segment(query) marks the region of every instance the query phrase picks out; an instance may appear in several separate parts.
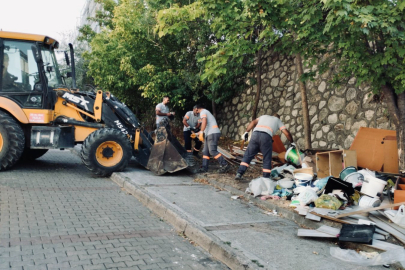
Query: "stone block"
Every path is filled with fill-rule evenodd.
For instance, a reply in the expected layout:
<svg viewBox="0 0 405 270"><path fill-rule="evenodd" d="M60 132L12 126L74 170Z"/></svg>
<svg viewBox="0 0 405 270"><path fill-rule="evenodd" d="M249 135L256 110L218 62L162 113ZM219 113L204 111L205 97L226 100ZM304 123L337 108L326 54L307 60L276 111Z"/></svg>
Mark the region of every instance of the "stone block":
<svg viewBox="0 0 405 270"><path fill-rule="evenodd" d="M346 98L348 101L353 99L356 98L357 94L357 92L355 88L349 88L346 93Z"/></svg>
<svg viewBox="0 0 405 270"><path fill-rule="evenodd" d="M345 105L346 102L344 98L342 98L335 96L331 96L328 101L328 108L333 112L339 111L343 109Z"/></svg>
<svg viewBox="0 0 405 270"><path fill-rule="evenodd" d="M279 78L275 77L276 78L272 78L271 81L270 85L273 87L277 87L279 83Z"/></svg>
<svg viewBox="0 0 405 270"><path fill-rule="evenodd" d="M324 108L320 110L319 115L319 121L323 121L328 116L329 112L327 108Z"/></svg>
<svg viewBox="0 0 405 270"><path fill-rule="evenodd" d="M332 124L337 123L337 114L331 114L333 115L329 115L328 118L328 122Z"/></svg>
<svg viewBox="0 0 405 270"><path fill-rule="evenodd" d="M355 115L357 112L358 106L355 101L351 101L346 107L346 112L351 115Z"/></svg>
<svg viewBox="0 0 405 270"><path fill-rule="evenodd" d="M319 104L318 108L321 109L326 105L326 101L322 100L319 102Z"/></svg>
<svg viewBox="0 0 405 270"><path fill-rule="evenodd" d="M344 129L344 125L339 123L340 124L336 124L334 128L336 131L343 131Z"/></svg>
<svg viewBox="0 0 405 270"><path fill-rule="evenodd" d="M371 120L373 118L375 111L371 110L367 110L365 113L365 117L367 120Z"/></svg>
<svg viewBox="0 0 405 270"><path fill-rule="evenodd" d="M322 81L318 87L318 91L322 92L323 93L326 89L326 82L324 81Z"/></svg>

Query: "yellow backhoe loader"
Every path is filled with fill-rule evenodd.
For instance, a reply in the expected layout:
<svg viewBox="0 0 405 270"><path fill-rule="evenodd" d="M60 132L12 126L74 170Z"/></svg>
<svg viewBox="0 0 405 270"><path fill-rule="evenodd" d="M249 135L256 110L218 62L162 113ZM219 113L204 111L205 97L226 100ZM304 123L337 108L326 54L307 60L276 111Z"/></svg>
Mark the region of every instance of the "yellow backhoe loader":
<svg viewBox="0 0 405 270"><path fill-rule="evenodd" d="M84 164L95 174L105 176L125 168L132 156L140 164L159 175L168 172L174 172L188 167L187 154L185 150L171 133L167 122L156 131L156 139L153 141L150 135L143 127L131 110L109 92L100 90L83 92L76 89L74 56L73 47L70 43L70 57L66 52L66 60L73 71L67 74L72 78L72 87L67 87L58 67L54 51L59 45L57 41L47 36L0 31L0 67L0 170L9 169L21 159L36 159L43 155L50 149L61 149L72 148L77 144L82 144L81 157Z"/></svg>

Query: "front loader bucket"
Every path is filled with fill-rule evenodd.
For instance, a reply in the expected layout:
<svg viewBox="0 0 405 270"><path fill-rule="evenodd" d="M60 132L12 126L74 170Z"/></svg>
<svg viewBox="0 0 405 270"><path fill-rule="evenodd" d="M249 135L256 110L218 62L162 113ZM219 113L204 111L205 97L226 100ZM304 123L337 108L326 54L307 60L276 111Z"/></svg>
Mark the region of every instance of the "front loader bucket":
<svg viewBox="0 0 405 270"><path fill-rule="evenodd" d="M160 127L156 132L156 137L154 145L152 147L147 166L146 167L157 175L161 175L167 172L171 173L177 171L187 168L189 165L186 160L187 156L187 152L178 141L171 133L166 127Z"/></svg>

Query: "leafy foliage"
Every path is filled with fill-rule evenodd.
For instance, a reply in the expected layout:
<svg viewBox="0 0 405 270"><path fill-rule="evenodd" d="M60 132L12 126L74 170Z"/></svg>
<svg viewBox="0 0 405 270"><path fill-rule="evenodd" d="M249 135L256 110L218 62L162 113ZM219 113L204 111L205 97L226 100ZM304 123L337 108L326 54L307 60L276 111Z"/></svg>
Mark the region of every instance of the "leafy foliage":
<svg viewBox="0 0 405 270"><path fill-rule="evenodd" d="M237 88L242 89L244 84L242 79L237 82L237 78L243 78L247 72L245 68L230 64L233 68L231 72L222 78L212 82L201 80L201 74L205 63L197 60L206 54L207 49L215 40L210 31L207 23L196 22L187 24L187 31L180 31L173 35L159 36L155 33L157 12L170 7L172 1L155 1L123 0L115 4L108 0L98 0L103 4L105 11L99 13L94 20L105 26L101 33L96 34L88 27L81 28L82 40L88 40L92 50L84 54L89 63L89 74L93 77L96 84L103 88L112 92L128 105L134 109L145 111L149 108L154 107L156 103L161 102L161 98L166 95L171 96L172 106L179 110L188 109L197 102L204 102L215 97L215 102L220 102L232 96ZM182 5L181 1L174 6Z"/></svg>

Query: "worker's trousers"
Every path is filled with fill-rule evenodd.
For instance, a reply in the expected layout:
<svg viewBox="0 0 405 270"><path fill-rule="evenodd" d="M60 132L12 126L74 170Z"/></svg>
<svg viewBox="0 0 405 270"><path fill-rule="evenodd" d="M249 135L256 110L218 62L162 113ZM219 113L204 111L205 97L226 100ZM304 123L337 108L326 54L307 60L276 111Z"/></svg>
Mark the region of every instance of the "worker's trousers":
<svg viewBox="0 0 405 270"><path fill-rule="evenodd" d="M210 155L219 162L219 164L223 166L227 165L227 163L223 156L218 152L217 147L219 139L221 134L219 133L209 134L205 139L204 147L203 150L203 159L202 166L204 170L208 171L208 170Z"/></svg>
<svg viewBox="0 0 405 270"><path fill-rule="evenodd" d="M243 175L249 166L250 162L259 151L263 154L263 177L269 178L272 166L271 164L272 158L272 137L268 133L257 131L253 132L253 133L250 141L239 168L237 172Z"/></svg>
<svg viewBox="0 0 405 270"><path fill-rule="evenodd" d="M185 144L185 148L189 154L190 153L193 152L194 155L197 155L202 145L202 143L197 137L193 139L190 137L192 133L191 133L190 129L189 131L183 131ZM194 151L192 151L192 140L194 140L195 144L194 149Z"/></svg>

